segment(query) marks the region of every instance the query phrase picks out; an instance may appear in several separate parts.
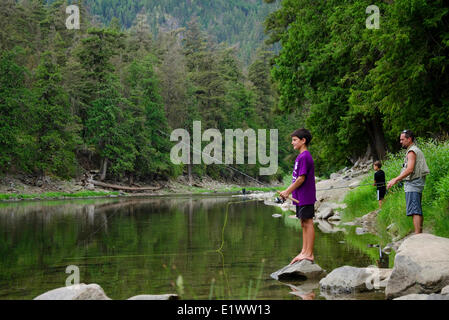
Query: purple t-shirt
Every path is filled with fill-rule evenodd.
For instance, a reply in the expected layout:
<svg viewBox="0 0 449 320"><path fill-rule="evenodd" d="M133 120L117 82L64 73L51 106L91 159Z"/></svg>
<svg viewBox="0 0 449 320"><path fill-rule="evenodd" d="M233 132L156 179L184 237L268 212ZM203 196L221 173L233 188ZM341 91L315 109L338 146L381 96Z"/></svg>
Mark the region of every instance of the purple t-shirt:
<svg viewBox="0 0 449 320"><path fill-rule="evenodd" d="M292 184L296 181L298 177L303 175L305 176L305 180L298 189L293 190L292 195L293 198L299 201L299 203L293 202L296 205L313 205L316 201L316 189L315 184L314 163L313 159L309 151L307 150L298 155L295 161L295 164L292 175Z"/></svg>

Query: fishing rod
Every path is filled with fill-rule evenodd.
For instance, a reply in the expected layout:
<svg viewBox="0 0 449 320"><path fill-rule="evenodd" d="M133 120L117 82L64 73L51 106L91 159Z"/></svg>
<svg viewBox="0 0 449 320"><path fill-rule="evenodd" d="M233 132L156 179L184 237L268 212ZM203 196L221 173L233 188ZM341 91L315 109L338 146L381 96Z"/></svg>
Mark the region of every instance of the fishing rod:
<svg viewBox="0 0 449 320"><path fill-rule="evenodd" d="M252 180L264 186L269 189L278 193L279 193L278 188L274 187L255 178L241 171L236 168L225 163L220 163L223 165L232 170L239 173ZM316 191L324 191L336 189L348 188L353 189L358 187L371 185L376 186L384 186L387 184L383 183L371 183L367 184L359 185L355 186L351 186L333 187L321 189L316 189ZM220 159L211 156L203 151L195 149L193 146L182 141L179 142L181 143L192 148L193 151L199 153L197 154L205 155L211 159L212 160L220 161L221 162ZM170 137L167 133L162 131L159 129L156 130L160 132L160 133ZM297 200L290 197L289 198L289 199L295 202L300 203L298 202L293 200Z"/></svg>

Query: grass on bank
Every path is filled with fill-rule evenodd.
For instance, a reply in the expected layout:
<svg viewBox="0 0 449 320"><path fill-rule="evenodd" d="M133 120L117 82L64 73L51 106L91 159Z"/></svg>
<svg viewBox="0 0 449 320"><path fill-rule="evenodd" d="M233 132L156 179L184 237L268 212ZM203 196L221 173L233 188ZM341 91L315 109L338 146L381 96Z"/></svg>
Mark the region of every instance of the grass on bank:
<svg viewBox="0 0 449 320"><path fill-rule="evenodd" d="M441 142L437 142L433 140L425 140L418 139L417 144L423 152L427 163L431 172L426 178L426 183L423 195L423 203L424 229L429 231L438 236L449 237L449 141ZM403 188L395 185L387 194L381 211L378 215L378 224L381 234L381 238L390 237L386 230L387 226L394 223L394 232L402 238L413 230L412 218L406 216L405 194ZM348 221L361 216L378 208L378 203L376 197L376 187L372 186L364 186L351 191L347 195L344 201L347 205L343 215L344 221ZM400 172L405 154L405 149L395 154L390 154L384 162L382 168L385 172L387 182L398 175ZM372 175L364 179L360 184L365 184L373 182L374 178L374 170L372 170Z"/></svg>

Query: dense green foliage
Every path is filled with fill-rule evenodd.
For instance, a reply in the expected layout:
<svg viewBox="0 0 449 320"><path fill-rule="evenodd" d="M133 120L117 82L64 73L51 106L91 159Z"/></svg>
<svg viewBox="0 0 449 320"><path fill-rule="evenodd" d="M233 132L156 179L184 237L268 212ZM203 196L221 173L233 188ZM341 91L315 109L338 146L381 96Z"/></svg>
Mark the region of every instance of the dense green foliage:
<svg viewBox="0 0 449 320"><path fill-rule="evenodd" d="M398 148L397 139L399 132L407 128L413 130L418 136L437 137L449 131L449 98L448 94L449 76L447 69L449 61L449 7L446 1L403 0L379 2L380 16L379 29L366 28L366 8L374 3L367 0L324 1L308 0L283 0L281 8L270 15L265 22L266 29L270 36L269 43L281 42L282 48L276 60L272 72L279 85L280 95L279 109L284 111L299 110L305 116L307 126L315 135L314 153L320 169L329 172L346 164L365 152L368 145L375 158L383 158L386 150L393 152Z"/></svg>
<svg viewBox="0 0 449 320"><path fill-rule="evenodd" d="M257 177L266 181L272 178L281 177L291 169L291 149L288 134L301 125L301 119L274 114L273 109L277 101L276 88L270 77L270 62L274 54L263 47L255 51L254 60L246 72L238 56L238 49L212 40L202 28L202 18L194 18L186 22L186 28L160 30L156 38L151 31L151 16L139 11L128 30L121 26L123 16L112 20L107 27L89 16L87 2L77 1L80 9L81 30L68 30L65 25L67 1L22 0L1 1L0 19L2 28L0 32L0 173L19 172L41 175L49 174L65 178L77 176L85 170L99 169L101 179L124 180L141 180L164 179L184 173L202 175L207 174L214 178L243 178L223 165L209 165L201 164L189 166L174 165L170 160L170 151L174 143L169 140L171 130L183 127L191 133L193 120L202 120L202 130L217 128L223 135L225 129L279 129L280 143L279 171L274 177ZM236 167L255 178L259 175L259 164L243 164Z"/></svg>
<svg viewBox="0 0 449 320"><path fill-rule="evenodd" d="M186 27L193 17L197 17L200 28L205 30L211 40L218 43L224 42L238 47L238 56L245 64L249 64L255 57L254 53L264 39L263 20L267 14L275 10L276 6L267 5L261 0L210 0L166 0L162 1L150 0L84 0L85 5L90 14L94 16L98 21L107 25L115 19L126 30L136 25L136 15L144 13L148 18L148 27L153 37L157 37L160 33L175 30L179 28ZM49 4L54 1L48 0Z"/></svg>
<svg viewBox="0 0 449 320"><path fill-rule="evenodd" d="M424 154L431 173L426 178L426 183L423 194L423 203L424 229L430 230L436 235L448 237L449 235L449 142L437 143L432 140L425 142L422 139L417 142ZM396 223L398 235L403 236L409 233L413 228L412 219L406 216L406 210L405 195L403 189L398 186L394 186L388 193L386 197L381 211L378 216L378 221L382 226L381 230L385 230L391 223ZM378 208L378 204L376 198L376 188L373 186L366 186L357 188L346 196L345 201L348 205L344 217L347 220L367 213ZM389 154L382 167L385 172L386 182L399 175L404 158L404 152L401 151L395 154ZM366 184L374 181L373 175L363 180L360 184Z"/></svg>

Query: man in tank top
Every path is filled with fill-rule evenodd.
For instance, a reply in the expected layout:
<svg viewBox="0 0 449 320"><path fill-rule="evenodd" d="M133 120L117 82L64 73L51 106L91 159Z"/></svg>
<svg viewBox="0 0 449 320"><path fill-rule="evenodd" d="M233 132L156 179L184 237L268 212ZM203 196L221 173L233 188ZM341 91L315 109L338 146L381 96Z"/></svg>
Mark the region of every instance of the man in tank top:
<svg viewBox="0 0 449 320"><path fill-rule="evenodd" d="M388 183L387 188L389 189L400 181L404 180L404 188L406 199L406 214L413 217L413 221L415 232L415 234L422 232L423 217L421 200L422 202L422 194L425 184L425 178L430 172L423 153L415 144L415 138L413 132L409 130L404 130L400 136L400 142L403 148L407 149L402 169L400 175L393 179Z"/></svg>

